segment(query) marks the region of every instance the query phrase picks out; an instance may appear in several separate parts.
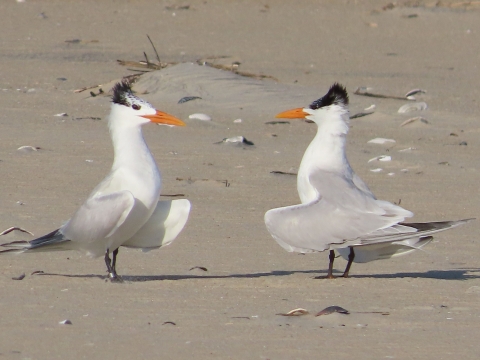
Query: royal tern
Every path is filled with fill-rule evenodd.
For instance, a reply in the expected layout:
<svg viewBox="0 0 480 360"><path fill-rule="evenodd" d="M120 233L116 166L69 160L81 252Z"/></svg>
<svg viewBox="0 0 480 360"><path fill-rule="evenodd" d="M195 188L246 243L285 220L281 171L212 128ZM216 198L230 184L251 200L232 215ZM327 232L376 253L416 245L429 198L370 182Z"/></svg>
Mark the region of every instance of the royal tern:
<svg viewBox="0 0 480 360"><path fill-rule="evenodd" d="M166 201L158 201L161 187L161 176L154 159L143 137L141 127L150 122L169 125L185 126L184 122L166 113L157 110L150 104L134 95L128 82L123 81L114 85L111 109L108 122L114 150L114 161L110 172L105 178L92 192L83 204L63 226L42 237L29 241L17 241L1 245L8 249L0 252L33 252L63 250L81 250L93 257L104 255L109 276L112 281L120 280L116 272L116 263L119 246L138 248L146 251L167 245L174 240L186 224L190 209L190 202L185 199ZM113 255L112 261L109 255L111 251Z"/></svg>
<svg viewBox="0 0 480 360"><path fill-rule="evenodd" d="M355 174L348 161L345 150L346 137L349 127L348 95L346 89L338 84L334 84L329 90L327 94L307 107L290 110L278 114L276 118L304 118L314 121L318 127L317 134L308 147L300 164L297 179L297 189L302 204L269 210L265 215L265 222L268 230L275 240L287 251L304 253L330 250L328 278L333 278L333 264L336 250L349 262L342 277L348 277L352 262L367 262L406 254L422 247L432 240L431 234L461 225L471 220L449 221L421 223L403 223L404 219L412 217L413 213L389 202L377 199L360 177Z"/></svg>

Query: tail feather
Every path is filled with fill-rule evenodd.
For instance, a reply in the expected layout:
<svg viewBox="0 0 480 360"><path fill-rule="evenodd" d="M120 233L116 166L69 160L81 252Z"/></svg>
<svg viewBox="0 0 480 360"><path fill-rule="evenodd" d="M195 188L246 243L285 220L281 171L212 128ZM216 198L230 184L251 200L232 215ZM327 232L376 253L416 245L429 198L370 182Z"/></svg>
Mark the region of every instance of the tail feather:
<svg viewBox="0 0 480 360"><path fill-rule="evenodd" d="M60 229L56 229L50 233L33 240L29 241L14 241L9 243L1 244L0 246L8 249L4 250L0 250L0 253L12 252L16 252L18 253L28 251L43 251L64 250L68 249L64 246L66 242L70 242L70 240L65 238Z"/></svg>

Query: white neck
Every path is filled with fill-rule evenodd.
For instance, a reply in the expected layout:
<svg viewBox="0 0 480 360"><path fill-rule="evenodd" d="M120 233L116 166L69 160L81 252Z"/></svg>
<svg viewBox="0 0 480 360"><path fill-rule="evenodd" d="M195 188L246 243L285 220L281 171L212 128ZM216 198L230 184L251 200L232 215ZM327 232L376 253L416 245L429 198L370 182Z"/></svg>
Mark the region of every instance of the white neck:
<svg viewBox="0 0 480 360"><path fill-rule="evenodd" d="M317 134L308 147L303 157L299 168L297 180L297 189L302 203L310 202L317 196L317 192L310 182L309 178L311 174L317 170L343 172L350 169L345 151L346 135L348 132L348 111L336 111L327 115L328 119L324 118L319 120Z"/></svg>

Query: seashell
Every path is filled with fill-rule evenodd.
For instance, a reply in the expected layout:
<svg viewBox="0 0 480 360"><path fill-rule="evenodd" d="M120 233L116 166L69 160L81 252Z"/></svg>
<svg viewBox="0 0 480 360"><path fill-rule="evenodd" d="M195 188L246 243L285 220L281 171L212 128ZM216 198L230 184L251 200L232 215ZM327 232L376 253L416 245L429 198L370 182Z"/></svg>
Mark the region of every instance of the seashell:
<svg viewBox="0 0 480 360"><path fill-rule="evenodd" d="M419 93L426 93L426 91L421 89L413 89L406 93L405 97L407 98Z"/></svg>
<svg viewBox="0 0 480 360"><path fill-rule="evenodd" d="M285 313L279 313L275 315L286 316L300 316L309 314L309 312L305 309L301 308L297 308Z"/></svg>
<svg viewBox="0 0 480 360"><path fill-rule="evenodd" d="M384 155L380 155L380 156L375 157L368 160L368 163L375 161L378 161L387 162L392 160L391 156Z"/></svg>
<svg viewBox="0 0 480 360"><path fill-rule="evenodd" d="M37 151L41 148L38 147L28 146L22 146L17 149L18 151L27 152Z"/></svg>
<svg viewBox="0 0 480 360"><path fill-rule="evenodd" d="M382 172L384 170L381 168L374 168L376 169L372 169L369 171L376 173Z"/></svg>
<svg viewBox="0 0 480 360"><path fill-rule="evenodd" d="M188 96L181 98L178 102L178 104L186 103L186 102L198 99L202 99L201 97L195 96Z"/></svg>
<svg viewBox="0 0 480 360"><path fill-rule="evenodd" d="M392 139L380 138L375 138L370 140L366 143L377 144L382 144L391 143L395 143L396 141Z"/></svg>
<svg viewBox="0 0 480 360"><path fill-rule="evenodd" d="M428 107L428 105L424 102L415 102L417 103L412 103L406 104L400 107L398 111L398 113L407 113L413 111L422 111L427 109Z"/></svg>
<svg viewBox="0 0 480 360"><path fill-rule="evenodd" d="M339 306L329 306L316 314L315 316L318 317L316 316L328 315L336 312L339 313L347 315L351 313L347 310Z"/></svg>
<svg viewBox="0 0 480 360"><path fill-rule="evenodd" d="M64 325L72 325L72 322L70 320L66 319L64 320L59 322L59 324Z"/></svg>
<svg viewBox="0 0 480 360"><path fill-rule="evenodd" d="M232 122L237 123L242 123L242 119L236 119Z"/></svg>
<svg viewBox="0 0 480 360"><path fill-rule="evenodd" d="M254 143L253 142L246 139L245 137L241 136L237 136L229 138L224 138L222 141L214 143L217 144L224 143L237 144L254 145Z"/></svg>
<svg viewBox="0 0 480 360"><path fill-rule="evenodd" d="M66 113L59 113L52 116L59 117L65 117L69 115Z"/></svg>
<svg viewBox="0 0 480 360"><path fill-rule="evenodd" d="M193 119L205 121L210 121L212 120L211 117L205 114L199 113L196 113L189 115L189 119Z"/></svg>
<svg viewBox="0 0 480 360"><path fill-rule="evenodd" d="M373 104L368 107L363 110L367 111L373 110L377 107L375 106L377 105Z"/></svg>
<svg viewBox="0 0 480 360"><path fill-rule="evenodd" d="M390 176L394 176L396 174L393 172L391 172L386 175Z"/></svg>
<svg viewBox="0 0 480 360"><path fill-rule="evenodd" d="M423 123L428 124L429 122L423 117L415 117L406 120L400 124L401 127L416 121L418 120L422 122Z"/></svg>
<svg viewBox="0 0 480 360"><path fill-rule="evenodd" d="M397 151L400 152L410 152L414 150L416 150L416 148L414 147L410 147L403 149Z"/></svg>

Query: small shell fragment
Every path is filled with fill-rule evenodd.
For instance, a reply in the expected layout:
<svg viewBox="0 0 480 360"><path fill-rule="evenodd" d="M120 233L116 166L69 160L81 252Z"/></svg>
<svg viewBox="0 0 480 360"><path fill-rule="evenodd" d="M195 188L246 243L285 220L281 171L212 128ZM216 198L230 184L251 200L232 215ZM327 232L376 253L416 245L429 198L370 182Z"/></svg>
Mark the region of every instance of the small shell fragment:
<svg viewBox="0 0 480 360"><path fill-rule="evenodd" d="M181 98L178 102L178 104L182 104L187 102L190 101L198 99L202 99L201 97L195 96L188 96Z"/></svg>
<svg viewBox="0 0 480 360"><path fill-rule="evenodd" d="M201 113L196 113L189 115L189 119L193 119L205 121L210 121L212 120L211 117L205 114Z"/></svg>
<svg viewBox="0 0 480 360"><path fill-rule="evenodd" d="M373 104L368 107L363 110L367 111L373 110L377 107L375 106L377 105Z"/></svg>
<svg viewBox="0 0 480 360"><path fill-rule="evenodd" d="M386 175L390 176L394 176L396 174L393 172L391 172Z"/></svg>
<svg viewBox="0 0 480 360"><path fill-rule="evenodd" d="M397 151L400 152L410 152L414 150L416 150L416 148L414 147L410 147L403 149Z"/></svg>
<svg viewBox="0 0 480 360"><path fill-rule="evenodd" d="M374 168L376 169L372 169L369 171L376 173L382 172L384 170L381 168Z"/></svg>
<svg viewBox="0 0 480 360"><path fill-rule="evenodd" d="M245 137L241 136L233 136L235 137L228 138L224 138L222 141L214 143L217 144L224 143L237 144L254 145L254 143L253 142L246 139Z"/></svg>
<svg viewBox="0 0 480 360"><path fill-rule="evenodd" d="M339 306L329 306L316 314L315 316L318 317L316 316L328 315L336 312L339 313L347 315L351 313L347 310Z"/></svg>
<svg viewBox="0 0 480 360"><path fill-rule="evenodd" d="M426 124L430 123L423 117L415 117L406 120L400 124L400 127L402 127L406 125L416 121L420 121L425 124Z"/></svg>
<svg viewBox="0 0 480 360"><path fill-rule="evenodd" d="M378 161L387 162L392 160L391 156L384 155L380 155L370 159L369 161L368 159L368 163L375 161Z"/></svg>
<svg viewBox="0 0 480 360"><path fill-rule="evenodd" d="M29 231L19 227L11 227L7 229L1 232L0 231L0 236L3 235L5 235L11 232L16 230L19 231L30 234L30 235L34 236L34 234Z"/></svg>
<svg viewBox="0 0 480 360"><path fill-rule="evenodd" d="M393 139L379 138L375 138L370 140L366 143L376 144L380 144L393 143L397 142Z"/></svg>
<svg viewBox="0 0 480 360"><path fill-rule="evenodd" d="M64 325L72 325L72 322L70 320L66 319L64 320L59 322L59 324Z"/></svg>
<svg viewBox="0 0 480 360"><path fill-rule="evenodd" d="M400 107L398 111L398 113L407 113L413 111L422 111L427 109L428 107L428 105L424 102L415 102L417 103L412 103L406 104Z"/></svg>
<svg viewBox="0 0 480 360"><path fill-rule="evenodd" d="M52 116L59 117L64 117L68 116L68 114L64 112L65 113L59 113Z"/></svg>
<svg viewBox="0 0 480 360"><path fill-rule="evenodd" d="M242 119L238 118L240 119L236 119L232 122L237 123L242 123Z"/></svg>
<svg viewBox="0 0 480 360"><path fill-rule="evenodd" d="M305 309L301 308L297 308L285 313L279 313L275 315L286 316L300 316L309 314L309 312Z"/></svg>
<svg viewBox="0 0 480 360"><path fill-rule="evenodd" d="M416 94L421 93L426 93L426 91L421 89L413 89L406 93L405 97L407 97L407 98Z"/></svg>
<svg viewBox="0 0 480 360"><path fill-rule="evenodd" d="M17 150L23 152L30 152L37 151L41 148L38 147L28 146L22 146L17 149Z"/></svg>

